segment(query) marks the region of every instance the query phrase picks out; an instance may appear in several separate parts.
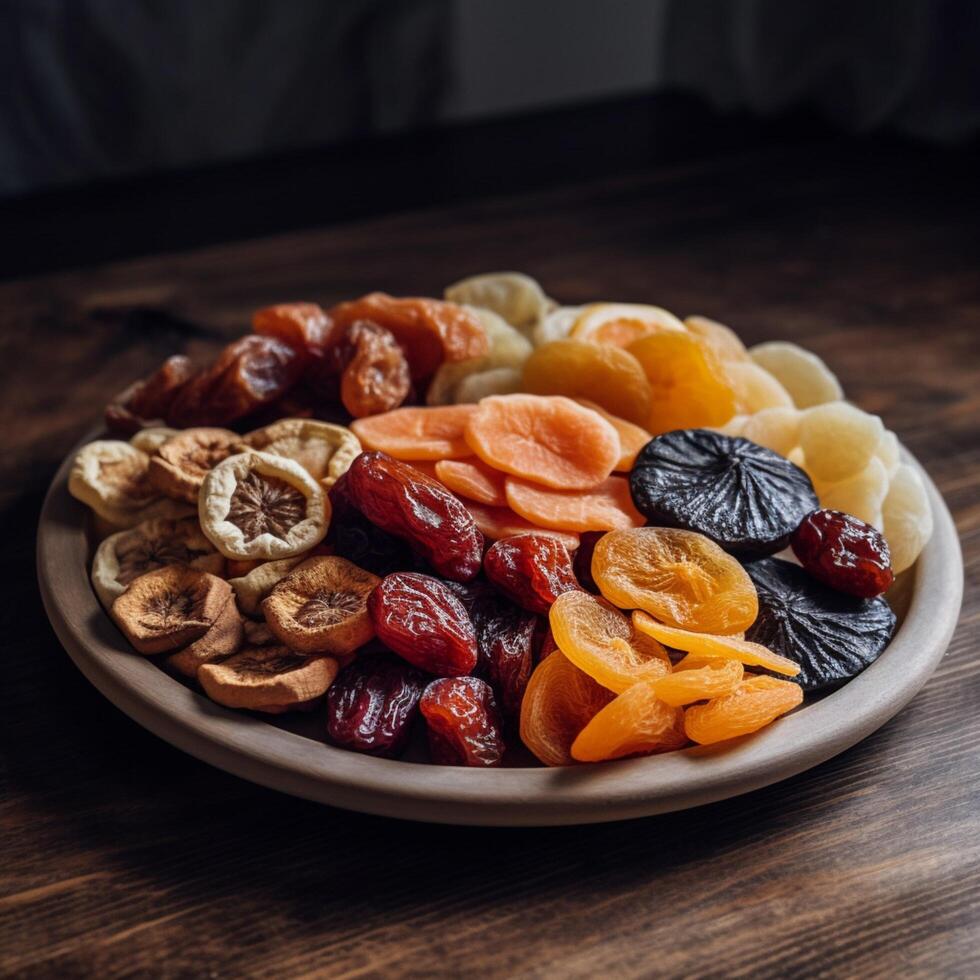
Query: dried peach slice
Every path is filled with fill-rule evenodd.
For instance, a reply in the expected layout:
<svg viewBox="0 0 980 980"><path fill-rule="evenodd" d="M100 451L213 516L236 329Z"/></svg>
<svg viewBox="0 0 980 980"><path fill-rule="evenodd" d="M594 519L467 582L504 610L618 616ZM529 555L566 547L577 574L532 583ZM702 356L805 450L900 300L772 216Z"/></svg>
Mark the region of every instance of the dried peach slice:
<svg viewBox="0 0 980 980"><path fill-rule="evenodd" d="M633 506L628 480L621 476L611 476L597 486L589 490L567 491L552 490L530 482L510 477L506 478L506 502L518 514L540 527L568 531L608 530L643 526L646 520Z"/></svg>
<svg viewBox="0 0 980 980"><path fill-rule="evenodd" d="M148 479L165 496L195 504L205 475L216 465L231 455L241 452L244 447L241 437L230 430L219 428L198 427L182 430L163 443L149 460Z"/></svg>
<svg viewBox="0 0 980 980"><path fill-rule="evenodd" d="M530 678L521 704L520 721L520 737L529 750L543 763L550 766L571 765L574 761L570 751L575 738L596 713L613 699L613 694L596 682L572 663L560 650L555 650L538 663Z"/></svg>
<svg viewBox="0 0 980 980"><path fill-rule="evenodd" d="M329 528L330 504L322 485L295 461L262 452L253 451L229 457L209 471L203 482L199 499L199 517L202 529L218 550L228 558L239 559L259 558L276 559L301 554L320 542Z"/></svg>
<svg viewBox="0 0 980 980"><path fill-rule="evenodd" d="M576 550L579 545L579 538L577 534L539 527L521 517L506 507L488 507L469 500L463 502L481 533L489 540L494 541L516 535L531 532L549 534L559 539L569 552Z"/></svg>
<svg viewBox="0 0 980 980"><path fill-rule="evenodd" d="M302 562L277 583L261 605L267 624L280 641L292 649L307 653L348 654L367 643L375 634L367 608L367 598L382 579L338 556L317 556Z"/></svg>
<svg viewBox="0 0 980 980"><path fill-rule="evenodd" d="M535 394L586 398L597 403L609 412L637 424L646 424L651 396L650 387L642 367L633 356L621 347L569 339L552 342L537 348L524 364L523 379L525 391Z"/></svg>
<svg viewBox="0 0 980 980"><path fill-rule="evenodd" d="M215 702L228 707L277 714L290 710L310 708L327 690L338 672L338 662L330 657L309 657L283 646L247 647L220 663L203 664L198 670L197 677L206 694Z"/></svg>
<svg viewBox="0 0 980 980"><path fill-rule="evenodd" d="M239 607L246 615L253 616L261 615L260 604L278 583L302 560L302 555L293 557L260 563L240 576L227 579L234 590Z"/></svg>
<svg viewBox="0 0 980 980"><path fill-rule="evenodd" d="M225 659L238 651L244 639L243 621L234 601L234 597L230 597L210 629L201 637L182 650L168 657L165 661L169 667L187 677L195 678L200 665Z"/></svg>
<svg viewBox="0 0 980 980"><path fill-rule="evenodd" d="M181 565L169 565L135 578L111 606L110 614L131 644L138 652L148 655L179 649L200 638L212 627L232 595L231 586L217 576Z"/></svg>
<svg viewBox="0 0 980 980"><path fill-rule="evenodd" d="M633 611L633 626L639 631L674 649L681 650L695 655L699 658L718 658L736 660L745 665L765 669L788 676L796 676L800 671L799 665L759 644L734 636L691 631L677 628L658 622L643 611Z"/></svg>
<svg viewBox="0 0 980 980"><path fill-rule="evenodd" d="M247 434L244 438L245 443L253 449L294 460L327 488L331 487L348 468L353 460L363 450L357 436L347 427L310 419L290 418L281 420Z"/></svg>
<svg viewBox="0 0 980 980"><path fill-rule="evenodd" d="M625 347L634 340L655 333L669 331L685 332L685 326L678 318L665 309L652 305L602 302L590 304L584 307L574 324L569 335L573 339Z"/></svg>
<svg viewBox="0 0 980 980"><path fill-rule="evenodd" d="M675 707L732 693L743 680L744 668L740 661L732 659L715 658L706 660L699 666L692 663L651 684L656 696L665 703Z"/></svg>
<svg viewBox="0 0 980 980"><path fill-rule="evenodd" d="M596 762L637 755L676 750L684 746L688 740L684 730L683 712L660 699L656 692L657 683L639 682L620 694L592 718L575 739L571 747L571 756L579 762Z"/></svg>
<svg viewBox="0 0 980 980"><path fill-rule="evenodd" d="M472 450L488 465L511 475L524 478L558 489L588 489L608 478L619 458L619 438L614 428L597 414L577 404L569 398L515 394L484 399L474 410L464 430L465 439Z"/></svg>
<svg viewBox="0 0 980 980"><path fill-rule="evenodd" d="M748 359L749 355L743 343L734 330L726 325L702 316L695 315L685 318L684 324L689 332L702 341L712 350L717 358L722 361L744 361Z"/></svg>
<svg viewBox="0 0 980 980"><path fill-rule="evenodd" d="M753 623L758 613L758 598L753 583L739 562L706 537L695 532L674 529L648 527L608 532L596 544L592 562L592 574L603 595L622 609L639 608L672 625L700 632L731 634L745 629Z"/></svg>
<svg viewBox="0 0 980 980"><path fill-rule="evenodd" d="M400 408L377 416L354 420L351 429L366 449L382 451L395 458L408 461L465 458L473 454L464 437L465 426L476 410L473 405L452 405L448 406Z"/></svg>
<svg viewBox="0 0 980 980"><path fill-rule="evenodd" d="M744 680L733 693L687 709L685 713L685 732L691 740L700 744L711 744L755 732L803 702L803 690L798 684L765 676L756 676Z"/></svg>
<svg viewBox="0 0 980 980"><path fill-rule="evenodd" d="M443 460L435 463L435 477L454 493L487 506L498 507L506 506L507 500L505 493L505 476L475 457L467 460Z"/></svg>
<svg viewBox="0 0 980 980"><path fill-rule="evenodd" d="M631 469L640 450L652 439L652 435L645 429L624 419L609 413L596 403L584 398L575 398L577 403L598 413L615 428L620 439L621 457L614 467L615 471L628 473Z"/></svg>
<svg viewBox="0 0 980 980"><path fill-rule="evenodd" d="M669 656L659 642L637 632L628 617L609 603L583 591L571 591L560 594L552 605L549 614L550 627L559 649L578 667L603 686L620 693L642 680L652 680L666 675L671 669Z"/></svg>

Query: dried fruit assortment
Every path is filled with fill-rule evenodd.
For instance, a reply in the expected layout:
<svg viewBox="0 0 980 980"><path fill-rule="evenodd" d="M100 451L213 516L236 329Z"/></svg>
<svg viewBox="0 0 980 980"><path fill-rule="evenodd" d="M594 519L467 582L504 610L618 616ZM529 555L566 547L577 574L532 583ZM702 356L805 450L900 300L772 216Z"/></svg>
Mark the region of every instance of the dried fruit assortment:
<svg viewBox="0 0 980 980"><path fill-rule="evenodd" d="M234 341L203 367L179 355L117 396L106 409L106 424L116 435L83 446L70 469L69 490L93 511L92 587L131 646L226 707L265 713L318 711L324 741L369 756L425 758L439 765L494 767L533 759L554 767L660 753L748 736L867 668L887 646L897 622L884 594L897 574L912 566L931 535L931 508L922 480L879 419L846 402L835 376L815 354L783 341L746 348L731 328L703 317L679 319L660 307L631 302L559 306L527 275L510 272L473 276L447 288L444 299L400 298L377 292L327 308L294 302L257 311L251 334ZM790 544L799 564L772 556Z"/></svg>

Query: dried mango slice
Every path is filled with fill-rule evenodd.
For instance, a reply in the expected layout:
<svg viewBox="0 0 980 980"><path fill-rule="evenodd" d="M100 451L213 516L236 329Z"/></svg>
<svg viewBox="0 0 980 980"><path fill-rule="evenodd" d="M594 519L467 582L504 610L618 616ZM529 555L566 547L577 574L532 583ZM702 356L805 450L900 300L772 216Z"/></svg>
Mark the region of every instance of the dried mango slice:
<svg viewBox="0 0 980 980"><path fill-rule="evenodd" d="M685 732L691 740L700 744L711 744L755 732L803 702L803 690L798 684L765 676L757 676L745 679L732 694L712 700L703 705L693 705L685 711Z"/></svg>
<svg viewBox="0 0 980 980"><path fill-rule="evenodd" d="M641 337L667 331L687 332L684 324L675 316L665 309L651 305L606 302L590 304L583 308L569 334L572 339L624 347Z"/></svg>
<svg viewBox="0 0 980 980"><path fill-rule="evenodd" d="M197 427L183 430L161 444L156 453L149 461L148 478L161 494L174 499L196 504L203 478L213 466L245 448L239 435L229 430L220 428Z"/></svg>
<svg viewBox="0 0 980 980"><path fill-rule="evenodd" d="M505 486L506 502L516 513L540 527L566 531L581 532L592 530L609 530L643 526L647 522L633 505L628 479L621 476L611 476L590 490L564 491L554 490L523 480L507 477Z"/></svg>
<svg viewBox="0 0 980 980"><path fill-rule="evenodd" d="M330 504L322 485L295 461L258 451L251 451L230 457L209 471L203 482L199 499L199 518L202 530L221 553L232 559L279 559L301 554L319 543L325 535L329 524Z"/></svg>
<svg viewBox="0 0 980 980"><path fill-rule="evenodd" d="M465 426L476 410L474 406L467 405L432 407L406 407L379 415L354 421L350 427L365 448L384 452L397 459L409 461L465 458L473 453L464 436Z"/></svg>
<svg viewBox="0 0 980 980"><path fill-rule="evenodd" d="M303 558L302 555L273 561L262 562L242 575L234 577L228 580L235 592L238 606L246 615L253 616L261 615L260 604L272 590Z"/></svg>
<svg viewBox="0 0 980 980"><path fill-rule="evenodd" d="M234 601L234 597L230 597L210 628L205 634L185 648L167 658L166 663L171 669L187 677L195 678L200 665L225 659L238 651L242 644L244 637L243 621Z"/></svg>
<svg viewBox="0 0 980 980"><path fill-rule="evenodd" d="M354 458L363 450L356 435L347 427L309 419L290 418L281 420L247 434L243 441L253 449L294 460L328 489L346 472Z"/></svg>
<svg viewBox="0 0 980 980"><path fill-rule="evenodd" d="M520 534L532 532L549 534L557 538L570 553L579 547L579 538L577 534L544 528L533 524L506 507L491 507L479 504L474 501L467 500L463 502L478 528L487 539L494 541Z"/></svg>
<svg viewBox="0 0 980 980"><path fill-rule="evenodd" d="M651 440L652 436L647 430L624 419L609 413L596 403L582 398L575 398L576 402L598 413L615 428L620 439L620 445L621 451L620 458L615 467L615 471L628 473L632 467L640 450Z"/></svg>
<svg viewBox="0 0 980 980"><path fill-rule="evenodd" d="M444 485L458 495L490 507L507 507L504 475L481 461L476 457L465 460L445 460L435 463L435 476Z"/></svg>
<svg viewBox="0 0 980 980"><path fill-rule="evenodd" d="M445 288L444 299L453 303L488 309L501 317L508 323L526 333L540 321L550 308L551 303L538 282L528 275L517 272L494 272L468 277Z"/></svg>

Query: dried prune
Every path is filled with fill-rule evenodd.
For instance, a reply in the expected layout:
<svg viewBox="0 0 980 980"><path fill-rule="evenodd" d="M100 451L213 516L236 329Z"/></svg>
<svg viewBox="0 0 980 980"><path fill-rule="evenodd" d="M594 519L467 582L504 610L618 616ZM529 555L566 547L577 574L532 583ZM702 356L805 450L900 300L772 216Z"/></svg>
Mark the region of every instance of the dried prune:
<svg viewBox="0 0 980 980"><path fill-rule="evenodd" d="M428 561L434 570L443 577L457 581L468 581L478 574L482 563L483 537L466 508L437 481L408 464L394 459L380 451L361 453L352 463L347 473L346 490L354 506L376 526L404 540Z"/></svg>
<svg viewBox="0 0 980 980"><path fill-rule="evenodd" d="M578 588L569 555L564 545L551 535L527 533L498 540L488 549L484 557L484 570L490 581L511 600L530 612L546 615L558 595Z"/></svg>
<svg viewBox="0 0 980 980"><path fill-rule="evenodd" d="M822 509L808 516L792 535L791 542L793 551L807 572L830 587L859 597L870 598L884 593L894 580L887 543L878 530L852 516L838 511Z"/></svg>
<svg viewBox="0 0 980 980"><path fill-rule="evenodd" d="M492 689L485 681L474 677L453 677L439 679L429 684L420 700L420 709L427 723L430 754L436 764L478 767L498 766L501 762L505 748L500 717Z"/></svg>
<svg viewBox="0 0 980 980"><path fill-rule="evenodd" d="M599 589L592 575L592 558L596 545L607 531L585 531L580 536L580 544L574 555L573 568L574 574L582 588L595 594L599 594Z"/></svg>
<svg viewBox="0 0 980 980"><path fill-rule="evenodd" d="M476 666L478 657L476 632L464 605L450 588L438 579L417 573L395 573L385 577L369 596L368 609L376 632L380 640L410 663L434 675L453 676L469 674Z"/></svg>
<svg viewBox="0 0 980 980"><path fill-rule="evenodd" d="M418 703L426 684L425 676L405 662L386 654L380 653L360 656L341 671L327 694L328 733L332 741L345 748L376 756L393 757L399 755L405 746L418 711Z"/></svg>
<svg viewBox="0 0 980 980"><path fill-rule="evenodd" d="M404 353L391 332L369 321L357 321L348 328L345 341L350 347L349 357L341 375L340 395L343 405L354 418L360 418L393 410L403 403L411 388L409 368Z"/></svg>
<svg viewBox="0 0 980 980"><path fill-rule="evenodd" d="M750 557L772 554L786 546L790 536L805 516L820 505L808 475L781 455L747 440L704 429L670 431L652 440L639 454L630 476L630 488L636 508L655 525L698 531L732 553Z"/></svg>
<svg viewBox="0 0 980 980"><path fill-rule="evenodd" d="M150 425L159 424L168 416L170 407L182 387L192 376L193 370L190 360L181 354L169 358L154 372L146 378L131 385L113 399L106 408L105 419L107 427L112 431L130 434Z"/></svg>
<svg viewBox="0 0 980 980"><path fill-rule="evenodd" d="M885 598L861 599L838 592L816 581L797 565L776 558L768 558L744 566L758 590L759 616L746 631L746 639L764 646L801 665L801 673L795 678L808 693L831 688L856 675L878 657L892 636L897 621Z"/></svg>

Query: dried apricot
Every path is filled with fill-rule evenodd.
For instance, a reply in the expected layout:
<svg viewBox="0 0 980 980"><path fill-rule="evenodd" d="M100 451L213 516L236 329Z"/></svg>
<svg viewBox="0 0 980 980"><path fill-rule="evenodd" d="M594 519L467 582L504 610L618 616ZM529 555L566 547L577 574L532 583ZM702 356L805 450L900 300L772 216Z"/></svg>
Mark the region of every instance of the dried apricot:
<svg viewBox="0 0 980 980"><path fill-rule="evenodd" d="M464 437L465 426L477 410L472 404L434 407L406 407L368 418L355 420L350 428L366 448L381 451L395 458L410 461L464 458L474 454Z"/></svg>
<svg viewBox="0 0 980 980"><path fill-rule="evenodd" d="M665 309L655 306L627 303L593 303L582 308L569 334L571 339L624 347L643 336L666 331L685 331L684 324Z"/></svg>
<svg viewBox="0 0 980 980"><path fill-rule="evenodd" d="M543 528L531 523L505 507L489 507L467 500L464 505L472 517L477 526L488 540L498 540L525 533L541 533L551 535L561 542L570 553L579 547L579 538L576 534Z"/></svg>
<svg viewBox="0 0 980 980"><path fill-rule="evenodd" d="M619 436L621 453L620 458L614 468L618 472L629 472L635 461L637 454L650 440L652 436L647 430L624 419L609 413L596 403L582 398L575 398L578 403L598 413L615 428Z"/></svg>
<svg viewBox="0 0 980 980"><path fill-rule="evenodd" d="M503 507L507 505L505 490L505 477L501 472L485 464L478 458L474 457L466 460L441 460L435 464L435 475L447 488L463 497L491 507Z"/></svg>
<svg viewBox="0 0 980 980"><path fill-rule="evenodd" d="M594 412L584 408L568 398L515 394L484 399L473 411L463 433L469 446L485 463L506 473L559 489L587 489L600 483L610 475L619 458L619 438L614 428Z"/></svg>
<svg viewBox="0 0 980 980"><path fill-rule="evenodd" d="M560 541L546 534L528 533L505 538L494 543L484 555L484 570L488 579L502 592L520 607L537 614L547 614L555 600L562 593L578 589L568 552Z"/></svg>
<svg viewBox="0 0 980 980"><path fill-rule="evenodd" d="M343 356L346 363L341 374L340 397L345 408L355 419L393 410L403 403L411 388L411 379L407 360L402 349L391 332L369 321L356 321L347 330L343 343L351 349Z"/></svg>
<svg viewBox="0 0 980 980"><path fill-rule="evenodd" d="M686 710L684 720L685 733L693 741L700 744L711 744L755 732L803 702L803 692L798 684L765 676L746 678L733 693L710 701L703 705L694 705Z"/></svg>
<svg viewBox="0 0 980 980"><path fill-rule="evenodd" d="M746 629L755 619L758 612L758 601L752 581L738 562L703 535L683 530L647 527L606 533L596 545L592 565L593 576L603 595L621 608L640 608L667 623L695 631L728 634Z"/></svg>
<svg viewBox="0 0 980 980"><path fill-rule="evenodd" d="M707 658L702 662L688 664L650 685L656 697L669 705L677 707L697 701L723 696L733 692L743 679L744 669L741 661L724 658Z"/></svg>
<svg viewBox="0 0 980 980"><path fill-rule="evenodd" d="M684 324L688 331L708 346L720 361L744 361L748 359L749 355L743 343L734 330L726 325L702 316L695 315L685 318Z"/></svg>
<svg viewBox="0 0 980 980"><path fill-rule="evenodd" d="M631 496L629 480L621 476L611 476L589 490L565 491L548 489L537 484L511 477L506 478L506 502L519 515L542 527L578 532L593 530L608 530L642 526L646 519L636 510Z"/></svg>

